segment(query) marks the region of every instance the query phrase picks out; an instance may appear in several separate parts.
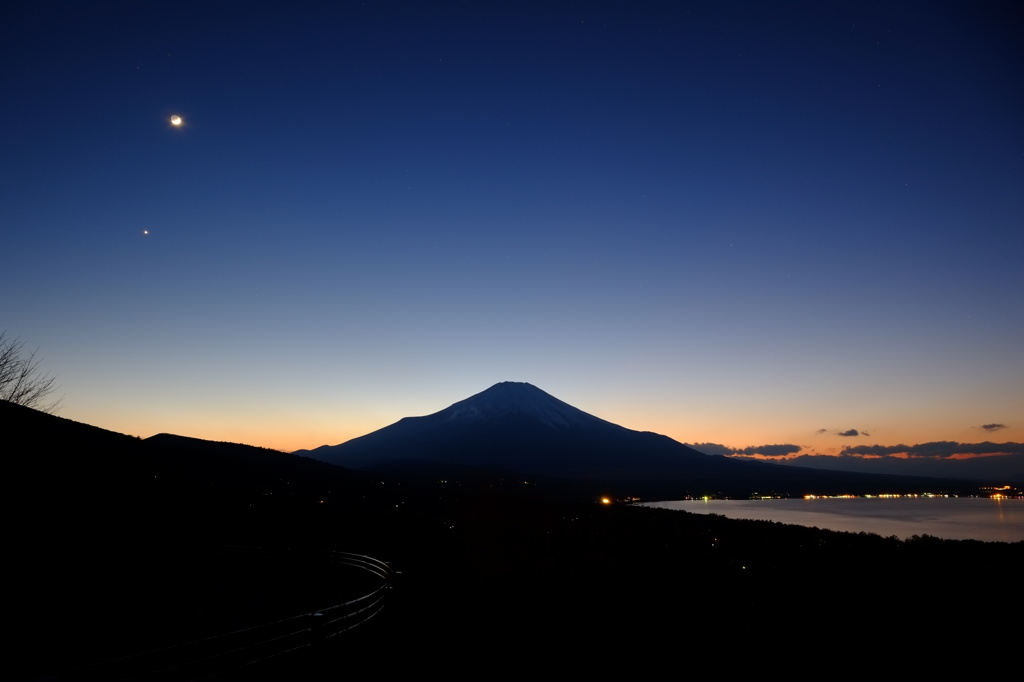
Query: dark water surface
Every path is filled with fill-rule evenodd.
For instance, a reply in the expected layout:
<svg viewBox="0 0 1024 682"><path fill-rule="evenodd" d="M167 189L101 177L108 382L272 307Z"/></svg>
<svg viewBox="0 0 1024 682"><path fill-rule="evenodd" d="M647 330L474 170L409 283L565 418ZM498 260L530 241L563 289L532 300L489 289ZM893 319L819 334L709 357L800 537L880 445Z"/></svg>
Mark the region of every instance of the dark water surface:
<svg viewBox="0 0 1024 682"><path fill-rule="evenodd" d="M946 539L967 539L1008 542L1024 541L1024 500L1013 499L965 498L876 498L833 498L766 500L692 500L653 502L646 506L683 510L695 513L713 513L731 518L765 520L842 531L875 533L884 536L909 537L913 535L929 535Z"/></svg>

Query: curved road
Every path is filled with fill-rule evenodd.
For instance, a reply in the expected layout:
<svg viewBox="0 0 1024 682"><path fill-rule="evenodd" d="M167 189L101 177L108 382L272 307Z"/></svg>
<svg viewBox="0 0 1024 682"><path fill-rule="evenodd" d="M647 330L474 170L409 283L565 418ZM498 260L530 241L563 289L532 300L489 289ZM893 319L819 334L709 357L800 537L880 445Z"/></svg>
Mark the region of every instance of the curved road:
<svg viewBox="0 0 1024 682"><path fill-rule="evenodd" d="M55 677L124 678L160 678L189 679L244 674L245 666L260 663L308 647L343 633L364 623L379 612L392 585L393 573L389 565L371 557L338 551L282 549L231 546L215 548L216 553L242 566L265 561L283 562L293 569L316 568L322 571L326 567L337 583L348 587L349 598L337 603L327 602L322 607L233 629L150 650L88 664L58 673ZM288 590L288 580L283 579L272 586L276 590ZM254 620L249 615L246 619L252 624ZM345 575L338 575L339 568Z"/></svg>

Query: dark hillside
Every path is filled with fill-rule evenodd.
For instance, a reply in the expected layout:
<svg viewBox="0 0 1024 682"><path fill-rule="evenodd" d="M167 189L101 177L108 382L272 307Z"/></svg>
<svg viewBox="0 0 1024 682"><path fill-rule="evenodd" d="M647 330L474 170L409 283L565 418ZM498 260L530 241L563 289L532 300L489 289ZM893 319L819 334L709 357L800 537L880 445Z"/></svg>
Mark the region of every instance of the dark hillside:
<svg viewBox="0 0 1024 682"><path fill-rule="evenodd" d="M1024 546L918 538L908 541L618 504L602 505L537 478L529 482L474 468L445 471L450 478L396 475L367 477L272 451L166 435L144 441L2 404L4 430L21 442L7 463L18 484L5 476L6 564L12 589L4 605L9 628L5 675L109 678L109 667L85 664L308 610L345 597L348 575L307 561L217 552L224 545L304 549L341 549L386 559L400 573L383 612L354 631L224 676L274 679L689 678L877 679L1001 677L991 664L1015 649L1015 629L998 619L1011 617Z"/></svg>
<svg viewBox="0 0 1024 682"><path fill-rule="evenodd" d="M240 571L230 561L211 554L207 547L236 544L362 548L363 542L349 533L366 534L352 518L364 505L385 504L381 499L366 501L364 475L270 450L163 435L145 441L0 401L0 419L7 441L0 504L7 523L4 538L6 568L12 589L5 603L5 617L14 625L7 670L32 675L149 646L190 633L216 630L248 611L250 620L262 618L276 609L291 610L306 590L319 591L323 581L298 580L289 567L251 565ZM286 591L268 583L273 578L293 581ZM260 595L249 601L241 595ZM242 607L250 601L259 608Z"/></svg>

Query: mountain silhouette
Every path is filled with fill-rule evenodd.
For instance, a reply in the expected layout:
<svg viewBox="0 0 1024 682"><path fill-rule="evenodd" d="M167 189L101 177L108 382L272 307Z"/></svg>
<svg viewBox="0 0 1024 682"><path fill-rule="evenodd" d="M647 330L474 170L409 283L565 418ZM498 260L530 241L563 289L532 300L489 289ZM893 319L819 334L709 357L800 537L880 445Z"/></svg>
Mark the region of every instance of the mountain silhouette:
<svg viewBox="0 0 1024 682"><path fill-rule="evenodd" d="M402 461L490 468L525 474L577 478L634 478L685 462L695 465L703 464L709 457L663 436L630 430L584 412L527 383L504 382L428 416L405 418L392 425L342 444L296 453L335 464L360 469L391 468Z"/></svg>
<svg viewBox="0 0 1024 682"><path fill-rule="evenodd" d="M538 476L590 483L606 489L650 495L677 495L714 493L749 494L756 492L783 494L847 490L857 486L879 489L884 477L796 468L703 454L664 435L632 430L588 414L528 383L502 382L431 415L405 418L389 426L341 444L293 453L349 468L378 471L423 469L438 473L468 467L492 469L527 476ZM904 487L911 479L899 481Z"/></svg>

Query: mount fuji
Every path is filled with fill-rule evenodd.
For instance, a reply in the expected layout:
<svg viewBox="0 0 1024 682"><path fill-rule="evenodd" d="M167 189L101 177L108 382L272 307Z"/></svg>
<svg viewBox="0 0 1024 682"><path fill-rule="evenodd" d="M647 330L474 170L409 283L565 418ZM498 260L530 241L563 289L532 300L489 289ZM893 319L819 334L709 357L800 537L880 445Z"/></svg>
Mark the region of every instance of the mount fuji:
<svg viewBox="0 0 1024 682"><path fill-rule="evenodd" d="M645 496L677 496L708 493L734 495L767 494L800 495L807 493L833 494L837 492L929 489L936 480L812 469L732 459L703 454L664 435L627 429L580 410L525 382L502 382L431 415L404 418L393 424L347 442L293 453L344 467L372 471L428 471L434 473L487 470L592 484L610 492L635 493Z"/></svg>
<svg viewBox="0 0 1024 682"><path fill-rule="evenodd" d="M421 468L435 470L469 467L595 483L649 489L657 482L659 488L671 481L673 490L704 488L753 478L765 483L794 469L705 455L664 435L628 429L579 410L528 383L502 382L431 415L405 418L389 426L341 444L293 453L353 469L374 470Z"/></svg>

